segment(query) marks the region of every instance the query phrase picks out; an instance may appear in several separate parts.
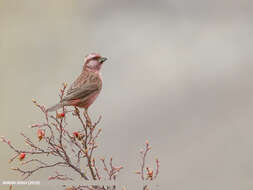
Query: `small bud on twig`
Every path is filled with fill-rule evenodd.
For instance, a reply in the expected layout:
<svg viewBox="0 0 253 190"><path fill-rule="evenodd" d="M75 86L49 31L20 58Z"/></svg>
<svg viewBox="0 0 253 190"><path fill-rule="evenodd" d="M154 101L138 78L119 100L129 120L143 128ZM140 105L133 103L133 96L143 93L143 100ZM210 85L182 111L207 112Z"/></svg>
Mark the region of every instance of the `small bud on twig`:
<svg viewBox="0 0 253 190"><path fill-rule="evenodd" d="M37 134L39 141L43 138L44 138L45 134L45 131L40 129L38 129Z"/></svg>

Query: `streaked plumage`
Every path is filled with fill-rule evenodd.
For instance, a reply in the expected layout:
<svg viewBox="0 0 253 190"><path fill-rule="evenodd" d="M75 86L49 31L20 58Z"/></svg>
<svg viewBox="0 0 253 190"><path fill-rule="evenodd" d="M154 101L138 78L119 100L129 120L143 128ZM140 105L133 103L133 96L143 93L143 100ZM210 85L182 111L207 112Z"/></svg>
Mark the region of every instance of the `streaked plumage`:
<svg viewBox="0 0 253 190"><path fill-rule="evenodd" d="M106 58L102 57L98 54L94 53L90 54L86 57L85 62L82 73L80 75L72 84L61 102L50 108L46 111L55 111L60 108L64 106L76 106L82 108L88 109L88 108L95 100L99 94L102 88L102 81L101 77L100 72L99 72L103 63L103 62L107 60Z"/></svg>

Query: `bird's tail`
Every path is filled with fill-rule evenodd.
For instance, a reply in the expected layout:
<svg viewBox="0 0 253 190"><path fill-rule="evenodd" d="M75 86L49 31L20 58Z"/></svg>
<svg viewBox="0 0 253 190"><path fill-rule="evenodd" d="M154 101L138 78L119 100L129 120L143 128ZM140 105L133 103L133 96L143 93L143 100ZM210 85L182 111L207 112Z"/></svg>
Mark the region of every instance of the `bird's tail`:
<svg viewBox="0 0 253 190"><path fill-rule="evenodd" d="M52 112L57 110L63 107L64 105L61 103L59 103L51 107L46 110L48 112Z"/></svg>

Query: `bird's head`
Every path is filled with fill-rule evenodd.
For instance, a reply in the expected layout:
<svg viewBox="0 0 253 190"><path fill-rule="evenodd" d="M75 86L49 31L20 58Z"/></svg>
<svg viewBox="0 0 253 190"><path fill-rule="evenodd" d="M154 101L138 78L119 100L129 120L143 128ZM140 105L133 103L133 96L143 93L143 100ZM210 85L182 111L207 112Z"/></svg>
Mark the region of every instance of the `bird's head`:
<svg viewBox="0 0 253 190"><path fill-rule="evenodd" d="M107 59L108 58L103 57L100 55L96 53L92 53L88 55L85 58L84 69L88 68L89 69L93 71L100 71L101 68L103 64Z"/></svg>

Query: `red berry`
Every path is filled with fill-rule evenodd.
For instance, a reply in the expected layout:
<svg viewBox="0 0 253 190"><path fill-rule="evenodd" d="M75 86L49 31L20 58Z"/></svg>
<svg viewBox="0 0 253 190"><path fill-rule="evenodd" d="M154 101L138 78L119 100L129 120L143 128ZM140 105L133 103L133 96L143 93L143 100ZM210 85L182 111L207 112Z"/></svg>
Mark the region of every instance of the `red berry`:
<svg viewBox="0 0 253 190"><path fill-rule="evenodd" d="M57 118L61 118L65 117L65 113L63 111L62 113L58 113L57 116Z"/></svg>
<svg viewBox="0 0 253 190"><path fill-rule="evenodd" d="M20 161L24 159L26 155L25 153L20 153L19 157Z"/></svg>
<svg viewBox="0 0 253 190"><path fill-rule="evenodd" d="M79 134L78 132L73 132L73 136L77 138L78 138Z"/></svg>

